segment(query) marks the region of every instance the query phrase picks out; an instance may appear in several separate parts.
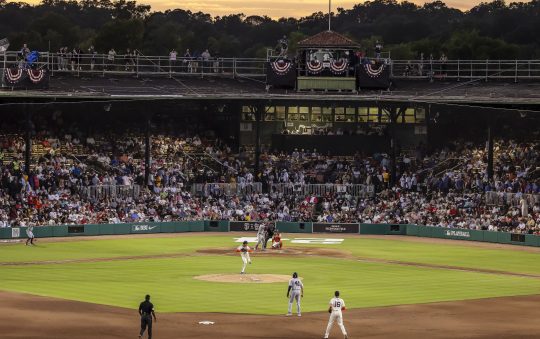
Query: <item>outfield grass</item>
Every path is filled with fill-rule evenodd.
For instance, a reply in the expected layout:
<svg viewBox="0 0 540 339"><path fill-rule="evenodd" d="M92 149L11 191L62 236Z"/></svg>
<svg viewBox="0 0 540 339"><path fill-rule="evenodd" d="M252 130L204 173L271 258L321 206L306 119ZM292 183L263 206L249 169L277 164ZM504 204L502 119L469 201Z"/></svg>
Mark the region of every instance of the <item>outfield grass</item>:
<svg viewBox="0 0 540 339"><path fill-rule="evenodd" d="M148 259L14 266L0 266L0 289L131 308L135 308L144 294L150 293L159 312L210 312L280 314L286 311L286 283L264 284L239 284L206 282L193 279L196 275L219 273L238 273L242 264L239 256L206 255ZM428 268L381 263L371 263L350 259L314 257L258 257L255 253L252 265L248 267L250 273L263 273L290 274L297 270L303 278L306 289L303 304L303 311L323 311L334 290L340 289L350 308L420 303L502 296L540 294L540 279L513 276ZM431 244L381 239L354 238L347 239L340 245L304 245L345 250L358 257L373 258L476 268L485 268L515 272L540 274L539 254L508 249L498 250L461 246L450 244ZM0 246L0 261L4 262L118 257L183 253L189 254L200 248L236 246L231 234L220 236L196 236L169 238L142 238L43 243L38 247L26 247L20 244Z"/></svg>

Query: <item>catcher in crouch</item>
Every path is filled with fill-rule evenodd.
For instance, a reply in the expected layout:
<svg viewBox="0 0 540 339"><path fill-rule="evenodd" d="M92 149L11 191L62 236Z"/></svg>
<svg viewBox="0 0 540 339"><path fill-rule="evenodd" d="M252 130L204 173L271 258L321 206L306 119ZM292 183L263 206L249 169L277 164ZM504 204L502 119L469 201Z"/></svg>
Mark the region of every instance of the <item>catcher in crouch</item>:
<svg viewBox="0 0 540 339"><path fill-rule="evenodd" d="M272 249L282 249L283 245L281 238L281 234L277 228L272 239Z"/></svg>

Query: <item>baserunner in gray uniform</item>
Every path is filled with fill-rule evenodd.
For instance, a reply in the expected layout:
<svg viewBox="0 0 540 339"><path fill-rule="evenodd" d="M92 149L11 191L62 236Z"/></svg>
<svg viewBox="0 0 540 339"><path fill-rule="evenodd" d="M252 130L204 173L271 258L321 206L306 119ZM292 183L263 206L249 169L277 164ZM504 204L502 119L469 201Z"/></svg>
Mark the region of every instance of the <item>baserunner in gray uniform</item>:
<svg viewBox="0 0 540 339"><path fill-rule="evenodd" d="M303 285L302 281L298 277L298 273L294 272L291 279L290 279L287 293L287 297L289 298L287 317L292 315L292 309L293 301L296 300L297 307L297 311L299 318L301 315L301 299L303 296Z"/></svg>

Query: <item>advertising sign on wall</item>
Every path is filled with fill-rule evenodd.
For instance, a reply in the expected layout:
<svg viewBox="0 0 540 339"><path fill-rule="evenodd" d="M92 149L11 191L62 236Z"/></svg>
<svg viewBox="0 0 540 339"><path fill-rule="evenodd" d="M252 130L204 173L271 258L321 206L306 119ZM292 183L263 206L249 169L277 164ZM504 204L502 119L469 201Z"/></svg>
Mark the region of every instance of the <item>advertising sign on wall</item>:
<svg viewBox="0 0 540 339"><path fill-rule="evenodd" d="M313 233L359 233L359 224L353 223L313 223Z"/></svg>

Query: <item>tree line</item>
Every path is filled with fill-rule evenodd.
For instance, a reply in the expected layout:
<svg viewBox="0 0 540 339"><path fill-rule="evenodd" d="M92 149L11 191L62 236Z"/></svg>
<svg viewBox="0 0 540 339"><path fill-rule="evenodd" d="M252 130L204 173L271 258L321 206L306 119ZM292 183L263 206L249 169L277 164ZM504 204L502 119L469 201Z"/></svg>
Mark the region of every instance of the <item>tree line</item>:
<svg viewBox="0 0 540 339"><path fill-rule="evenodd" d="M228 57L265 57L267 48L275 48L278 39L286 35L289 40L289 50L294 52L297 42L311 35L327 29L328 14L319 12L300 18L291 17L275 19L265 16L235 14L213 17L207 13L178 9L162 11L152 11L150 6L127 0L45 0L34 6L21 2L10 2L0 0L0 39L7 37L11 44L10 49L17 50L26 42L32 50L55 51L64 46L86 50L92 45L102 54L113 48L119 53L128 49L136 49L147 55L165 55L174 49L181 57L186 49L190 49L192 55L208 49L213 56ZM375 0L360 3L349 9L339 8L332 15L332 29L359 42L363 49L371 53L376 41L382 42L385 51L389 51L393 59L414 59L420 56L438 58L444 53L450 59L531 59L540 57L540 1L506 3L502 1L484 2L465 12L449 7L442 1L434 1L420 6L408 1L398 2L394 0Z"/></svg>

